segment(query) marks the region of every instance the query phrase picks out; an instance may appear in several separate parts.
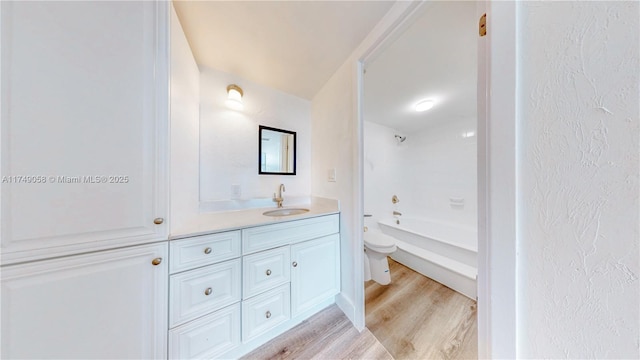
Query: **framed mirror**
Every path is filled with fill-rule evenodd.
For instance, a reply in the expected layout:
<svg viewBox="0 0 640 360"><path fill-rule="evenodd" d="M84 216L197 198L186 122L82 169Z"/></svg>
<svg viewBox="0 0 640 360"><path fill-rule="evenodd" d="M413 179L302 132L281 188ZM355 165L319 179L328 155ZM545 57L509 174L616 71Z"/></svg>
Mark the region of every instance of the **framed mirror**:
<svg viewBox="0 0 640 360"><path fill-rule="evenodd" d="M296 175L296 132L259 125L259 135L258 148L259 152L258 161L258 166L259 174L284 175Z"/></svg>

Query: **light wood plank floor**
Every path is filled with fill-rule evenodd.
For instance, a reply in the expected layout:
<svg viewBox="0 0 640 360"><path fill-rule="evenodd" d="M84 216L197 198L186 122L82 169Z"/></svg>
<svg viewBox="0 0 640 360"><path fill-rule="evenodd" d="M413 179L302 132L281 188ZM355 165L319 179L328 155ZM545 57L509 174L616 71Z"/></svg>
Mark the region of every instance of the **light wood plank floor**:
<svg viewBox="0 0 640 360"><path fill-rule="evenodd" d="M392 281L390 285L383 286L371 281L365 283L366 315L366 325L391 354L396 359L477 359L477 333L476 302L394 261L389 259Z"/></svg>
<svg viewBox="0 0 640 360"><path fill-rule="evenodd" d="M369 359L392 360L394 359L367 328L361 334L356 330L348 319L336 305L332 305L307 320L245 356L241 359Z"/></svg>

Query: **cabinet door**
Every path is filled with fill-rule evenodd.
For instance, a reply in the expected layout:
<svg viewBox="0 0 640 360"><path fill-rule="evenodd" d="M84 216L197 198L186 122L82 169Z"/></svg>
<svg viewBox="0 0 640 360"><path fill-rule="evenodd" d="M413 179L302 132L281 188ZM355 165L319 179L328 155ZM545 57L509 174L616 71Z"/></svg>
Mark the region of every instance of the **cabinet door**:
<svg viewBox="0 0 640 360"><path fill-rule="evenodd" d="M292 316L296 316L338 293L340 288L339 234L336 234L297 244L291 246L291 261L292 265L291 278Z"/></svg>
<svg viewBox="0 0 640 360"><path fill-rule="evenodd" d="M166 358L167 316L167 283L168 279L167 244L161 243L75 256L20 265L7 266L2 269L1 298L1 336L2 348L1 357L7 359L22 358L63 359L118 358L141 359ZM164 259L157 265L153 265L152 261L158 258Z"/></svg>
<svg viewBox="0 0 640 360"><path fill-rule="evenodd" d="M42 1L38 2L2 1L0 5L1 47L1 121L2 263L6 264L143 243L166 239L166 222L155 224L154 219L167 217L166 184L167 173L168 83L166 41L168 2L134 1Z"/></svg>

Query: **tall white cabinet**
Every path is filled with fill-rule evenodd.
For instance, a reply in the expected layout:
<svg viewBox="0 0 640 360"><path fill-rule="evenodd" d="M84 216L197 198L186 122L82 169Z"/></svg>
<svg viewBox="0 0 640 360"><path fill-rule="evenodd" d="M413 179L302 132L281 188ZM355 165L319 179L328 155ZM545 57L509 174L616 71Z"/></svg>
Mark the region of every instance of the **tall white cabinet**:
<svg viewBox="0 0 640 360"><path fill-rule="evenodd" d="M75 2L4 2L0 3L1 25L1 78L2 224L1 259L4 264L27 261L166 239L167 196L168 68L167 36L169 3L139 1L125 2L99 1Z"/></svg>
<svg viewBox="0 0 640 360"><path fill-rule="evenodd" d="M130 1L37 2L1 1L0 6L0 56L1 242L1 322L2 358L166 358L168 247L167 243L168 85L168 2Z"/></svg>

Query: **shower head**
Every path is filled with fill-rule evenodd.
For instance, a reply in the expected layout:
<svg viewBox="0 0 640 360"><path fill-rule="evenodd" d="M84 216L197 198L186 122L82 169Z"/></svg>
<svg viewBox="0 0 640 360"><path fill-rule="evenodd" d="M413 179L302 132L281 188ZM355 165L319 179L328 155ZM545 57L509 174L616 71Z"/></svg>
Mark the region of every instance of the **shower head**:
<svg viewBox="0 0 640 360"><path fill-rule="evenodd" d="M400 143L404 142L406 140L406 136L396 135L395 136L396 140L397 140L399 144Z"/></svg>

